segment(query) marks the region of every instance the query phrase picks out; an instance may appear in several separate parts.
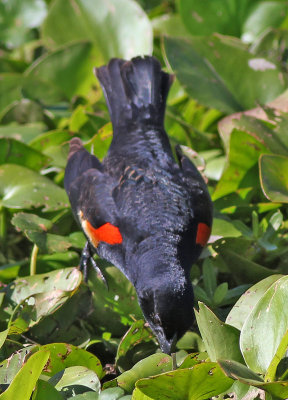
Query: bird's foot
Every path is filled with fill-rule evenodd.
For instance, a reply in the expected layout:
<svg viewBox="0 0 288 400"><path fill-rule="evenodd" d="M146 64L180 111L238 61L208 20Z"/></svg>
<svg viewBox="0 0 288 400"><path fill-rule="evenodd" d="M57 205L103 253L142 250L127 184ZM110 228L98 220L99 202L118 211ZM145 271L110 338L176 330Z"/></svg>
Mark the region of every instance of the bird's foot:
<svg viewBox="0 0 288 400"><path fill-rule="evenodd" d="M84 278L85 282L87 282L88 278L88 273L89 263L91 264L94 269L105 285L108 289L108 285L106 280L101 270L98 266L96 262L93 258L93 255L90 247L89 242L86 242L85 246L82 252L80 260L80 270L82 271Z"/></svg>

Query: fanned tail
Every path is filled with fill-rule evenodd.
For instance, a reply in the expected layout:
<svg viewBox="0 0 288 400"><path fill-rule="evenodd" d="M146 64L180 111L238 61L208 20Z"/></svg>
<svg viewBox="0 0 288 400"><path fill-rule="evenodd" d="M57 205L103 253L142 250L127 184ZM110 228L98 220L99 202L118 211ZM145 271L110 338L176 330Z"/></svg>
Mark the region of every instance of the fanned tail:
<svg viewBox="0 0 288 400"><path fill-rule="evenodd" d="M134 58L130 61L115 58L110 61L108 65L95 69L95 73L101 84L108 105L109 111L113 126L114 134L120 127L124 128L138 126L142 123L152 127L163 127L166 101L169 90L174 77L162 71L160 63L153 57L149 56Z"/></svg>

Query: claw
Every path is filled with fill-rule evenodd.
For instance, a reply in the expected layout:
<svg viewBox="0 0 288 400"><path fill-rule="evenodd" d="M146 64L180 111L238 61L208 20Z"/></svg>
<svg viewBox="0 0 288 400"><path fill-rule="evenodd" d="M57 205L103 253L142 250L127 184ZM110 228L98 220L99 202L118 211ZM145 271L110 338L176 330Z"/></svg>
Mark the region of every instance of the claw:
<svg viewBox="0 0 288 400"><path fill-rule="evenodd" d="M89 261L92 266L107 288L108 290L108 285L106 280L101 270L93 258L92 252L90 247L89 242L86 242L85 246L82 252L80 260L80 269L83 273L84 279L86 283L88 279L88 275Z"/></svg>

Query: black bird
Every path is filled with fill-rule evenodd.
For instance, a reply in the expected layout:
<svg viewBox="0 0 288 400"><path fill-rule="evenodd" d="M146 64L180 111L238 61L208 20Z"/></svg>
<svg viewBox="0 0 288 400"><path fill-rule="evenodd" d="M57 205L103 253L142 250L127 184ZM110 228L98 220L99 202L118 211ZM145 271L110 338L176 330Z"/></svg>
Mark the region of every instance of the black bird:
<svg viewBox="0 0 288 400"><path fill-rule="evenodd" d="M82 254L81 265L87 272L87 262L95 263L91 256L94 252L119 268L135 287L140 305L145 317L156 336L163 352L170 354L177 340L190 328L193 321L193 291L189 275L191 266L198 258L209 237L212 223L212 204L206 185L197 169L178 147L177 152L179 164L175 162L167 134L164 129L164 117L166 100L173 77L161 70L160 64L154 57L147 56L134 58L130 61L119 59L112 59L107 66L98 67L95 72L101 84L107 103L113 126L113 138L108 153L102 163L83 148L81 141L77 138L71 139L70 150L64 184L69 197L75 218L80 224L87 238L87 243Z"/></svg>

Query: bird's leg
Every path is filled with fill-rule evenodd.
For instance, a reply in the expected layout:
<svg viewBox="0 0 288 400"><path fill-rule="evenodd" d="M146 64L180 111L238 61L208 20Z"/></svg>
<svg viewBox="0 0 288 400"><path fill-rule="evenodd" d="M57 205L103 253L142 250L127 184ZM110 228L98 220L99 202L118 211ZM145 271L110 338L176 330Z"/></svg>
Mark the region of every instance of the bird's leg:
<svg viewBox="0 0 288 400"><path fill-rule="evenodd" d="M103 282L106 286L108 288L107 282L101 270L93 258L93 255L90 246L89 242L87 241L81 255L80 262L80 269L83 273L84 279L86 283L88 279L88 274L89 262L100 277Z"/></svg>
<svg viewBox="0 0 288 400"><path fill-rule="evenodd" d="M176 370L177 368L176 354L174 351L171 355L172 359L172 370Z"/></svg>

